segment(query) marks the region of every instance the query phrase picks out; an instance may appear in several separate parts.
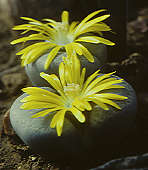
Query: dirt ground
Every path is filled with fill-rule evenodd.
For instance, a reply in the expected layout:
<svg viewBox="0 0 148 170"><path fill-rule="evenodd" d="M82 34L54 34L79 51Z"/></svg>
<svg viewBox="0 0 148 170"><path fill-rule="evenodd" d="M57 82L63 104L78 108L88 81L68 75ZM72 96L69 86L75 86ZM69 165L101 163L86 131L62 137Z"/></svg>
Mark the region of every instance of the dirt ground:
<svg viewBox="0 0 148 170"><path fill-rule="evenodd" d="M137 128L137 134L135 134L134 138L131 143L134 142L132 153L136 154L140 154L148 152L147 141L148 143L148 117L147 113L148 97L148 84L147 80L148 68L148 56L147 58L148 50L148 9L145 9L145 11L143 10L135 20L129 22L127 26L127 54L122 61L118 60L113 61L112 59L104 66L104 70L108 72L116 70L118 75L128 81L132 85L136 92L138 101ZM16 48L10 45L10 42L15 36L10 27L4 20L0 19L0 84L0 130L2 131L2 125L4 113L8 110L15 99L22 93L21 88L31 85L25 73L23 68L20 67L20 62L19 58L15 56ZM1 135L0 142L0 170L58 170L58 169L62 170L63 168L50 162L50 160L47 160L35 154L15 135L5 135L3 131ZM63 169L71 169L69 166ZM127 150L129 149L127 146Z"/></svg>

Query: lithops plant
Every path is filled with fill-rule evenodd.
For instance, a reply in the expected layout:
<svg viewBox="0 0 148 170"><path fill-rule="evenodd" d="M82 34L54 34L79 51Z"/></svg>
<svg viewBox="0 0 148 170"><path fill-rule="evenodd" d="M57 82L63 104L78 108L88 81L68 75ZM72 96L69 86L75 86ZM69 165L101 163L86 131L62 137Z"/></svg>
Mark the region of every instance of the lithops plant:
<svg viewBox="0 0 148 170"><path fill-rule="evenodd" d="M108 146L112 147L121 142L133 126L134 124L136 112L136 98L133 88L125 81L117 76L112 76L115 73L101 74L99 69L87 78L85 76L86 68L80 68L80 62L76 56L72 56L72 60L70 65L68 60L67 62L67 57L63 57L63 62L60 63L59 68L59 76L53 74L49 75L45 73L40 73L40 76L44 79L51 85L53 89L46 87L28 87L22 89L24 94L19 97L13 104L10 111L10 118L12 126L17 134L33 151L42 155L46 155L50 160L59 161L63 160L68 163L77 164L79 161L82 164L86 164L86 160L95 152L98 156L92 159L98 160L102 153Z"/></svg>
<svg viewBox="0 0 148 170"><path fill-rule="evenodd" d="M69 24L69 14L67 11L63 11L61 16L62 22L57 22L51 19L44 19L44 22L39 21L31 18L25 17L20 18L29 22L26 24L16 26L12 29L17 30L23 30L22 34L27 34L27 36L17 39L11 42L11 44L26 43L24 42L36 40L34 41L36 42L24 48L15 55L21 55L21 65L26 67L26 71L34 86L35 85L41 86L45 86L48 84L40 78L40 72L45 72L49 74L57 72L61 59L62 54L67 57L71 57L72 53L76 53L79 56L81 56L80 59L82 65L88 65L87 70L87 74L89 77L89 73L97 70L97 68L102 66L106 60L107 53L106 50L106 45L114 46L114 43L102 37L102 31L111 31L111 29L106 23L102 22L110 16L109 14L102 15L92 19L94 17L102 12L107 10L99 10L90 14L86 17L79 23L75 21ZM28 35L29 31L34 31L35 33ZM89 63L94 63L92 65Z"/></svg>

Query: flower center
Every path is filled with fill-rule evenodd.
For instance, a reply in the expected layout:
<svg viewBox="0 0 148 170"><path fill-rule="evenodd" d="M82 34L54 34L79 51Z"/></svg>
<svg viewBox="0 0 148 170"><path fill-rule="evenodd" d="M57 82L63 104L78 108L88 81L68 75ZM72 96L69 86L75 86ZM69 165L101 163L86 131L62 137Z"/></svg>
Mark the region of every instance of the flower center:
<svg viewBox="0 0 148 170"><path fill-rule="evenodd" d="M55 29L56 31L54 38L55 43L59 45L65 45L70 43L73 42L74 38L73 38L72 34L69 33L69 25L67 25L63 23L62 24L61 22L57 24Z"/></svg>
<svg viewBox="0 0 148 170"><path fill-rule="evenodd" d="M67 84L67 86L64 86L65 97L66 95L67 99L67 102L66 100L65 106L69 108L70 107L72 107L72 103L79 95L80 97L81 88L80 90L80 85L78 84L73 83L71 84Z"/></svg>

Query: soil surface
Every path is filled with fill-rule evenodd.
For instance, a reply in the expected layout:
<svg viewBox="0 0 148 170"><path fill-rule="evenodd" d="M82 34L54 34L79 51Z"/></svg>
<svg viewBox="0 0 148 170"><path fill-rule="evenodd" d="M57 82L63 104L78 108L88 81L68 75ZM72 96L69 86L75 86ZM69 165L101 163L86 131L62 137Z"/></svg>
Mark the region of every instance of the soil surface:
<svg viewBox="0 0 148 170"><path fill-rule="evenodd" d="M3 119L4 115L11 106L14 100L22 93L21 88L31 85L25 73L24 68L20 67L20 59L15 54L17 50L16 48L10 45L10 41L15 38L14 34L11 30L11 26L4 20L0 18L0 80L0 131L2 132L0 138L0 170L63 170L61 169L69 170L73 167L62 167L51 162L51 161L41 157L33 153L15 134L11 135L6 135L3 130ZM143 154L148 152L147 142L148 144L148 117L147 113L148 97L148 83L147 79L148 69L148 56L147 58L148 50L148 8L140 11L137 17L133 20L128 22L127 27L127 55L123 57L122 61L117 59L113 61L113 56L103 68L103 72L117 71L117 75L123 78L132 85L136 92L138 101L137 125L137 129L136 134L134 134L132 138L127 139L128 141L125 146L126 146L126 155L134 155ZM125 154L122 156L126 156ZM136 163L135 166L136 169Z"/></svg>

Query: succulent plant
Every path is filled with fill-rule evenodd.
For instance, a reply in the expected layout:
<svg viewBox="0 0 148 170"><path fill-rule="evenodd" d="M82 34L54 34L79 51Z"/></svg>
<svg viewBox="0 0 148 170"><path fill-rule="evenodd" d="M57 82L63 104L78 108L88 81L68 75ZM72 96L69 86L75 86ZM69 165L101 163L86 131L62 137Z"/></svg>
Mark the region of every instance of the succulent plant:
<svg viewBox="0 0 148 170"><path fill-rule="evenodd" d="M99 10L90 14L79 23L74 21L69 25L69 13L64 10L61 16L62 20L61 22L57 22L51 19L43 19L44 22L39 21L31 18L25 17L20 17L24 20L27 20L29 23L20 25L14 27L13 30L23 30L22 34L28 33L28 32L32 31L36 32L26 36L12 41L11 44L25 43L32 41L31 45L28 45L20 51L15 54L21 56L21 65L25 67L26 72L33 85L38 86L47 86L46 82L40 78L40 72L45 72L49 74L57 72L60 62L62 62L61 57L63 55L67 57L71 57L75 52L79 57L82 65L86 65L88 72L94 72L105 63L107 56L107 52L106 45L114 45L114 43L102 37L102 31L111 31L111 28L106 24L101 22L110 16L109 14L100 16L93 19L91 19L101 12L107 11L105 10Z"/></svg>
<svg viewBox="0 0 148 170"><path fill-rule="evenodd" d="M14 27L13 30L26 30L20 34L24 34L30 32L28 31L33 31L38 32L28 36L20 38L11 42L11 44L24 43L28 41L37 40L42 42L35 43L26 47L17 53L16 55L21 55L21 62L22 66L24 66L33 62L42 55L46 53L48 53L48 57L47 58L44 66L45 70L47 69L52 61L56 56L60 49L65 50L68 57L71 57L75 51L78 55L84 55L90 62L94 62L94 60L93 56L89 51L81 42L85 42L97 44L101 43L103 44L110 45L114 45L114 43L97 35L97 36L92 33L98 33L96 34L102 35L101 31L110 31L111 29L109 26L102 22L104 20L110 16L111 15L105 15L92 19L92 17L93 17L99 13L104 11L106 10L99 10L90 14L79 23L74 21L70 25L69 22L69 14L67 11L63 11L61 18L62 18L62 22L57 22L51 19L43 19L48 23L43 23L34 19L26 17L20 17L23 19L29 21L29 23L27 24L19 25ZM89 32L89 35L85 35L88 34Z"/></svg>
<svg viewBox="0 0 148 170"><path fill-rule="evenodd" d="M41 41L28 46L17 53L17 55L21 55L21 60L22 66L25 66L26 71L33 84L39 87L26 87L21 90L25 93L19 97L13 104L10 111L10 120L14 129L20 138L35 152L43 155L47 155L51 160L61 160L64 152L64 158L68 161L72 162L76 159L85 163L85 158L89 158L89 155L95 151L99 154L106 146L112 147L121 142L135 122L136 110L136 96L134 91L130 85L124 80L117 76L113 75L115 72L104 74L100 73L100 69L106 57L106 45L114 45L114 43L106 39L102 38L102 31L109 31L112 29L102 21L109 17L109 15L104 15L93 19L91 18L106 10L99 10L90 14L79 23L75 22L69 23L69 15L67 11L62 12L62 22L57 22L50 19L43 19L48 23L43 23L39 21L25 17L21 18L30 22L29 23L13 27L16 30L25 30L22 34L28 33L30 31L36 31L37 33L12 41L11 44L15 44L32 40L37 40Z"/></svg>

